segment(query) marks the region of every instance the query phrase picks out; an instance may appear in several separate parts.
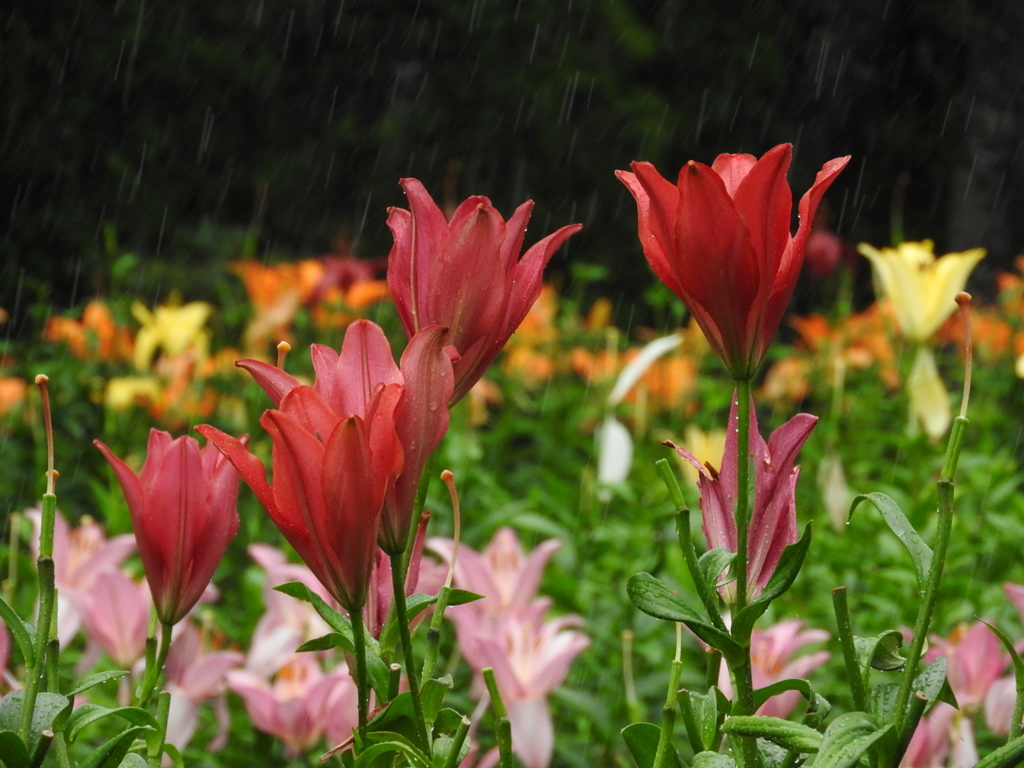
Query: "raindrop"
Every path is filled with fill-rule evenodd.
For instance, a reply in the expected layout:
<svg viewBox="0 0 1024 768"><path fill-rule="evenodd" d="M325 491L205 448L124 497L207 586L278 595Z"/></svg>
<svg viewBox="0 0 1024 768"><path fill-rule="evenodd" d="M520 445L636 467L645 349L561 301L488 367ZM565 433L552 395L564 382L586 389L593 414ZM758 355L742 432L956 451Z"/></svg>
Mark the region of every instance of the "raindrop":
<svg viewBox="0 0 1024 768"><path fill-rule="evenodd" d="M532 64L533 60L536 50L539 38L540 28L539 23L535 28L535 32L530 51L528 58L528 63Z"/></svg>
<svg viewBox="0 0 1024 768"><path fill-rule="evenodd" d="M972 159L971 167L964 186L964 193L963 198L965 201L968 197L974 174L976 169L978 158L976 154L975 154ZM973 107L973 100L972 105Z"/></svg>

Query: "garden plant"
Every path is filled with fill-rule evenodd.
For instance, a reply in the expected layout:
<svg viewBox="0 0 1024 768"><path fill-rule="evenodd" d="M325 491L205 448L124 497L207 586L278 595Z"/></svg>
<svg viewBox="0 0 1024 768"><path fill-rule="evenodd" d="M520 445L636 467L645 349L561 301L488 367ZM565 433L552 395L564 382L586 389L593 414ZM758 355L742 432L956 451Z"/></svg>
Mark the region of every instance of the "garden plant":
<svg viewBox="0 0 1024 768"><path fill-rule="evenodd" d="M984 249L936 257L931 241L849 246L816 224L816 211L850 158L825 161L794 207L789 179L794 147L783 143L760 156L729 154L683 166L674 182L643 161L615 174L636 202L640 249L661 283L647 292L650 327L616 327L612 302L583 300L587 279L608 276L576 255L572 283L544 284L544 268L584 225L565 224L526 245L532 201L505 217L483 195L439 205L419 180L401 179L408 206L387 211L394 242L384 276L349 252L299 260L256 260L248 237L202 300L169 291L156 305L117 289L57 316L40 307L38 338L6 343L0 387L3 491L8 501L0 625L0 763L5 768L211 766L608 766L726 768L1008 766L1024 761L1023 585L1015 557L1024 528L1017 409L1024 367L1024 277L1000 275L997 303L974 302L964 288ZM830 299L822 314L790 315L790 301L800 281ZM872 268L878 300L860 308L852 287L856 265ZM138 262L109 234L109 248L122 278ZM621 258L624 271L645 268L637 253Z"/></svg>

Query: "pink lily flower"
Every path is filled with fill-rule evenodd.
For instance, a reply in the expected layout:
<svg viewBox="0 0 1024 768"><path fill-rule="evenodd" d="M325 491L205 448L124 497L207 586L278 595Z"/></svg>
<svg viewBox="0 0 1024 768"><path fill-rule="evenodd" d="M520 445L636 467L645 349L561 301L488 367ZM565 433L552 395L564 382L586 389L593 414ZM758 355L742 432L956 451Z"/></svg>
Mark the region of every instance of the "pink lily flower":
<svg viewBox="0 0 1024 768"><path fill-rule="evenodd" d="M149 589L144 582L137 582L119 570L99 575L92 589L84 596L81 611L84 618L84 628L89 639L105 652L120 668L129 670L144 655L152 600Z"/></svg>
<svg viewBox="0 0 1024 768"><path fill-rule="evenodd" d="M461 357L455 364L455 387L451 402L459 401L480 379L540 295L543 270L560 245L583 227L579 224L564 226L536 243L519 258L533 202L528 201L519 206L507 223L486 197L474 195L461 203L449 220L417 179L405 178L399 181L408 199L410 210L392 207L387 221L395 240L388 261L387 280L407 337L433 324L451 328L451 342Z"/></svg>
<svg viewBox="0 0 1024 768"><path fill-rule="evenodd" d="M948 639L935 636L930 637L930 647L925 656L926 664L940 656L946 657L947 665L947 678L959 704L961 713L975 711L982 705L992 686L1007 667L1009 659L996 636L984 623L978 621L969 626L961 625L955 628Z"/></svg>
<svg viewBox="0 0 1024 768"><path fill-rule="evenodd" d="M340 353L322 345L313 345L311 351L316 377L313 389L320 400L310 418L320 418L324 410L334 414L330 421L351 415L366 418L381 386L397 385L400 392L394 413L394 424L403 459L388 487L380 523L379 544L390 554L402 552L406 546L420 477L429 457L447 431L449 423L448 405L454 385L452 361L457 358L453 347L448 346L448 332L435 325L414 336L402 356L400 366L395 366L389 343L382 329L370 321L358 320L347 328ZM301 383L277 367L256 360L241 360L236 364L249 371L278 408L282 408L283 397Z"/></svg>
<svg viewBox="0 0 1024 768"><path fill-rule="evenodd" d="M228 688L241 696L254 726L284 742L288 755L296 756L312 748L326 732L331 741L342 741L350 736L357 722L356 688L343 664L325 675L311 654L294 654L280 669L272 683L250 672L238 670L228 672Z"/></svg>
<svg viewBox="0 0 1024 768"><path fill-rule="evenodd" d="M764 630L753 630L751 637L751 656L753 687L758 689L786 679L803 679L811 671L829 660L831 653L824 650L794 657L796 652L808 645L827 641L830 637L828 632L818 629L804 629L804 621L794 619L780 622ZM788 691L770 698L757 711L757 715L787 718L801 701L801 695L796 691ZM732 695L732 687L728 672L723 665L719 679L719 686L728 697Z"/></svg>
<svg viewBox="0 0 1024 768"><path fill-rule="evenodd" d="M503 615L513 610L526 609L532 604L537 593L544 570L553 553L562 545L558 539L550 539L537 546L529 555L525 554L515 531L508 527L502 527L495 533L491 542L479 553L464 545L460 545L455 566L454 583L459 587L484 595L483 599L472 604L476 609L495 615ZM455 542L445 537L432 537L428 542L428 548L437 554L447 563L451 562Z"/></svg>
<svg viewBox="0 0 1024 768"><path fill-rule="evenodd" d="M265 610L254 629L245 663L246 670L264 678L272 677L303 642L328 633L331 629L309 604L277 591L273 587L290 582L299 581L334 607L338 605L306 565L287 562L283 552L269 545L255 543L249 546L249 555L266 573L266 587L263 594Z"/></svg>
<svg viewBox="0 0 1024 768"><path fill-rule="evenodd" d="M138 476L102 442L94 441L114 470L122 486L131 515L135 537L160 621L166 625L174 625L188 613L205 591L239 524L237 509L238 474L213 446L208 445L201 449L195 439L187 436L174 439L166 432L153 429L150 433L146 460Z"/></svg>
<svg viewBox="0 0 1024 768"><path fill-rule="evenodd" d="M93 589L100 574L117 572L121 564L135 549L134 537L130 534L123 534L107 539L99 523L87 516L81 519L78 526L72 528L58 510L55 520L53 551L56 585L58 590L57 615L57 636L62 648L66 647L81 628L83 617L79 609L85 596ZM37 557L42 513L40 508L30 508L25 513L34 526L31 544L33 556Z"/></svg>
<svg viewBox="0 0 1024 768"><path fill-rule="evenodd" d="M951 749L954 731L959 731L959 736L968 735L973 746L973 731L965 733L953 723L958 713L953 707L943 702L938 702L921 720L911 739L907 749L900 763L900 768L945 768ZM976 759L965 766L959 759L954 764L959 768L966 768L977 763ZM966 724L970 729L970 720L962 720Z"/></svg>
<svg viewBox="0 0 1024 768"><path fill-rule="evenodd" d="M754 464L756 494L748 531L747 572L750 599L755 598L768 582L786 546L797 541L795 491L800 468L795 465L796 457L818 419L810 414L798 414L773 432L766 444L759 432L753 404L751 408L750 446ZM665 443L698 469L703 528L709 548L724 548L737 552L737 533L735 517L735 501L737 494L738 424L737 402L734 396L729 418L725 449L720 473L702 464L689 451L670 442ZM727 602L735 599L735 586L730 583L720 588Z"/></svg>
<svg viewBox="0 0 1024 768"><path fill-rule="evenodd" d="M173 640L165 667L167 678L166 690L172 694L167 729L167 741L182 750L189 744L196 730L201 705L211 699L215 700L214 708L219 727L217 735L207 746L208 751L217 751L226 745L230 720L224 696L227 672L243 663L244 656L236 651L210 651L204 646L202 637L194 625L186 622Z"/></svg>

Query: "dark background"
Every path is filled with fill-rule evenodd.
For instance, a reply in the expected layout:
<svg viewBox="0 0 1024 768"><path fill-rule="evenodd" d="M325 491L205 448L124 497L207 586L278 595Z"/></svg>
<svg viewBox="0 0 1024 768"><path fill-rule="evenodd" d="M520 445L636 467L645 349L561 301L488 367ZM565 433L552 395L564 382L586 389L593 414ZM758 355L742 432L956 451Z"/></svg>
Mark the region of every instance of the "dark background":
<svg viewBox="0 0 1024 768"><path fill-rule="evenodd" d="M42 300L56 312L110 289L118 254L131 250L140 258L123 286L156 301L176 286L189 300L209 296L211 280L227 279L222 264L246 250L269 260L330 252L339 232L350 233L359 256L387 254L386 207L405 204L396 180L405 174L421 179L439 200L455 202L475 192L488 195L505 215L529 196L537 202L528 242L575 220L587 228L556 256L551 269L572 281L577 263L605 265L592 291L610 293L623 305L636 301L652 280L635 239L635 204L612 174L635 159L651 160L670 179L690 157L709 162L722 151L761 153L781 141L797 145L791 180L798 197L826 159L850 153L854 159L827 197L827 224L850 242L889 243L894 190L903 190L906 238L934 238L940 253L983 244L990 252L979 277L1009 266L1024 239L1021 94L1024 48L1014 44L1024 26L1024 3L811 0L644 2L637 0L378 0L368 1L256 0L251 2L18 0L1 13L0 304L13 314L7 333L25 332L24 307Z"/></svg>

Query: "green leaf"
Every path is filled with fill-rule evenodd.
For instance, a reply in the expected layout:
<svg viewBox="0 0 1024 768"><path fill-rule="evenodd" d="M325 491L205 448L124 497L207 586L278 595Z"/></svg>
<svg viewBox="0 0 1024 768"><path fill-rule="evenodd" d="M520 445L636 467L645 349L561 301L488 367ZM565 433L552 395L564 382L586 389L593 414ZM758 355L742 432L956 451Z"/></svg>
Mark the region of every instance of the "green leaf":
<svg viewBox="0 0 1024 768"><path fill-rule="evenodd" d="M722 726L723 733L731 735L762 738L791 751L803 754L817 753L822 743L822 735L817 731L805 725L775 717L755 716L733 716L726 719Z"/></svg>
<svg viewBox="0 0 1024 768"><path fill-rule="evenodd" d="M654 763L661 732L659 727L650 723L633 723L620 731L636 763L639 768L651 768ZM683 764L674 748L670 746L668 752L668 758L665 764L666 768L683 768Z"/></svg>
<svg viewBox="0 0 1024 768"><path fill-rule="evenodd" d="M177 747L169 743L165 743L163 749L165 755L171 759L172 768L185 768L183 759Z"/></svg>
<svg viewBox="0 0 1024 768"><path fill-rule="evenodd" d="M717 752L705 751L696 754L691 761L691 768L737 768L735 761L729 756Z"/></svg>
<svg viewBox="0 0 1024 768"><path fill-rule="evenodd" d="M417 593L406 598L406 606L408 618L411 624L413 619L430 606L436 604L439 597ZM399 640L399 630L396 616L391 616L382 628L379 641L380 647L387 649L395 648ZM465 590L453 588L449 591L448 606L455 606L473 602L481 599L485 596Z"/></svg>
<svg viewBox="0 0 1024 768"><path fill-rule="evenodd" d="M147 710L137 707L129 707L109 708L93 703L84 703L73 710L66 723L64 730L66 740L71 744L78 738L82 730L94 723L113 716L132 725L157 729L159 726L155 718Z"/></svg>
<svg viewBox="0 0 1024 768"><path fill-rule="evenodd" d="M719 729L726 712L719 708L720 691L713 686L707 693L703 694L687 690L680 691L679 703L682 713L688 737L695 752L714 750L718 746L719 736Z"/></svg>
<svg viewBox="0 0 1024 768"><path fill-rule="evenodd" d="M113 670L91 674L77 682L73 688L65 694L70 697L82 693L98 685L111 681L119 679L131 673L126 670Z"/></svg>
<svg viewBox="0 0 1024 768"><path fill-rule="evenodd" d="M813 768L853 768L872 745L892 729L892 724L878 727L873 719L868 714L861 712L851 712L838 716L826 730Z"/></svg>
<svg viewBox="0 0 1024 768"><path fill-rule="evenodd" d="M1024 690L1024 663L1016 649L1012 640L1009 636L996 626L983 620L982 621L995 635L1010 656L1014 668L1015 682L1017 691Z"/></svg>
<svg viewBox="0 0 1024 768"><path fill-rule="evenodd" d="M421 690L421 702L425 721L429 729L442 707L446 693L453 688L453 680L449 674L442 678L428 680Z"/></svg>
<svg viewBox="0 0 1024 768"><path fill-rule="evenodd" d="M372 766L374 761L381 756L393 753L403 755L408 759L408 764L420 768L431 768L430 758L426 755L401 734L389 732L382 732L370 735L371 740L386 739L363 750L354 764L354 768L360 768Z"/></svg>
<svg viewBox="0 0 1024 768"><path fill-rule="evenodd" d="M933 552L913 527L895 500L883 492L875 492L856 496L852 502L849 517L852 517L853 512L860 502L867 500L877 508L892 531L908 550L916 569L919 588L924 589L932 568Z"/></svg>
<svg viewBox="0 0 1024 768"><path fill-rule="evenodd" d="M904 638L900 630L888 630L872 638L854 637L854 645L859 668L866 686L870 669L872 668L884 671L894 671L902 669L907 661L899 652L904 642Z"/></svg>
<svg viewBox="0 0 1024 768"><path fill-rule="evenodd" d="M15 732L5 730L0 733L0 764L7 768L30 768L31 760L25 744Z"/></svg>
<svg viewBox="0 0 1024 768"><path fill-rule="evenodd" d="M72 705L71 699L55 693L39 692L36 698L27 746L30 752L34 751L41 733L48 729L59 730L67 713L71 711ZM0 731L19 732L22 710L25 694L24 690L10 692L0 700Z"/></svg>
<svg viewBox="0 0 1024 768"><path fill-rule="evenodd" d="M136 739L151 729L144 726L135 726L122 732L94 750L87 759L79 764L77 768L118 768Z"/></svg>
<svg viewBox="0 0 1024 768"><path fill-rule="evenodd" d="M149 763L142 755L136 752L129 752L124 758L119 765L118 768L149 768Z"/></svg>
<svg viewBox="0 0 1024 768"><path fill-rule="evenodd" d="M350 636L346 636L338 632L333 632L311 639L305 642L296 649L296 652L316 652L330 650L339 648L348 653L354 654L354 639Z"/></svg>
<svg viewBox="0 0 1024 768"><path fill-rule="evenodd" d="M453 733L457 730L461 723L463 716L460 712L450 708L442 708L434 720L434 731L437 733Z"/></svg>
<svg viewBox="0 0 1024 768"><path fill-rule="evenodd" d="M332 629L352 639L353 635L352 625L348 617L331 606L305 584L298 581L293 581L274 587L274 590L306 602L310 603L321 617L325 620Z"/></svg>
<svg viewBox="0 0 1024 768"><path fill-rule="evenodd" d="M4 599L0 596L0 617L11 633L21 653L26 666L32 667L34 659L34 628L23 620Z"/></svg>
<svg viewBox="0 0 1024 768"><path fill-rule="evenodd" d="M698 560L698 565L705 583L713 587L721 586L718 580L720 576L735 560L736 554L728 549L719 547L706 551Z"/></svg>
<svg viewBox="0 0 1024 768"><path fill-rule="evenodd" d="M793 584L802 567L811 542L811 526L808 522L801 539L785 548L775 569L761 593L745 607L735 615L732 625L732 636L744 640L749 638L755 622L767 609L771 602L786 592Z"/></svg>
<svg viewBox="0 0 1024 768"><path fill-rule="evenodd" d="M754 691L754 708L757 709L773 696L789 691L798 691L808 703L804 723L813 726L822 722L831 713L831 705L826 699L815 692L808 680L802 679L786 679L761 688Z"/></svg>
<svg viewBox="0 0 1024 768"><path fill-rule="evenodd" d="M745 654L744 649L727 633L715 627L692 609L658 579L647 573L639 573L630 578L627 585L627 592L634 605L643 612L660 619L683 623L698 637L712 647L720 651L727 660L736 664Z"/></svg>

